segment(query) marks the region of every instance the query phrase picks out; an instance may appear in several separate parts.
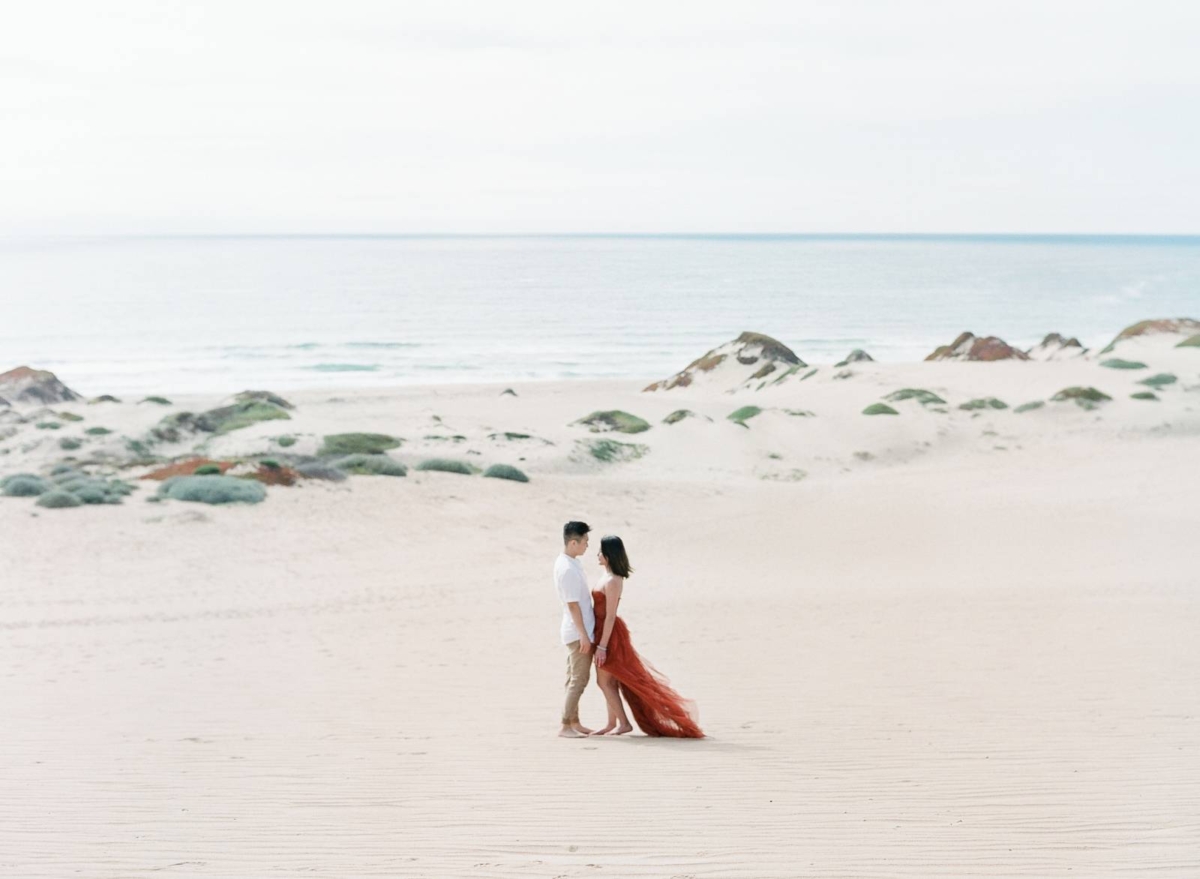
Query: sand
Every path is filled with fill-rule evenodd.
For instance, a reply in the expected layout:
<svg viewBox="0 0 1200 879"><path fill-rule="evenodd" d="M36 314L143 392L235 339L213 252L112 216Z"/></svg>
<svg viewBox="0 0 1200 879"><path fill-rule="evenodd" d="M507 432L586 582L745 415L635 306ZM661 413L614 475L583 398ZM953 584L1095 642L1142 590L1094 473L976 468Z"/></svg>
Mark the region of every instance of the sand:
<svg viewBox="0 0 1200 879"><path fill-rule="evenodd" d="M411 464L435 450L480 463L514 462L531 473L530 484L430 472L272 489L261 506L145 504L146 488L120 506L41 511L26 499L0 499L0 693L4 722L0 809L0 874L24 877L297 877L893 877L1200 876L1200 578L1197 574L1200 413L1200 353L1194 363L1170 361L1182 380L1156 404L1127 399L1138 378L1083 361L1039 364L856 364L852 378L819 375L804 384L748 396L714 389L648 394L626 382L516 386L515 399L494 386L296 394L293 421L263 424L211 442L214 454L248 453L291 431L302 448L332 430L382 430L410 438L394 456ZM625 539L636 569L621 607L639 649L699 706L707 740L556 739L563 661L550 571L563 520L580 517ZM604 466L575 444L595 438L571 420L604 408L625 408L655 424L647 433L616 438L648 447L642 459ZM1026 413L957 411L960 400L994 394L1014 405L1080 382L1105 388L1115 399L1097 412L1057 403ZM861 416L861 407L902 386L928 387L951 401L945 414L906 401L900 416ZM146 429L164 412L133 404L64 407L123 433ZM583 697L584 722L602 723L604 700L593 686ZM749 402L769 409L741 428L724 417ZM47 464L55 453L41 446L24 450L22 467ZM661 417L684 406L706 417L664 427ZM522 431L554 445L487 435ZM216 397L179 400L177 408L216 404Z"/></svg>

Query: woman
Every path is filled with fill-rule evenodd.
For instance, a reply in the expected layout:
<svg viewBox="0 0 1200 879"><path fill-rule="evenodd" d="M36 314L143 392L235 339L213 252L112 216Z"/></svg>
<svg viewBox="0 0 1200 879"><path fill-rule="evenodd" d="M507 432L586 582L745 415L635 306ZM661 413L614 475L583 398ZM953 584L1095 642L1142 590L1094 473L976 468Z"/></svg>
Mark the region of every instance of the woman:
<svg viewBox="0 0 1200 879"><path fill-rule="evenodd" d="M623 695L639 727L649 736L702 738L703 734L695 719L694 704L684 699L670 687L666 679L641 658L633 648L626 625L617 613L625 581L633 573L623 543L616 535L602 538L598 560L608 574L592 594L598 639L596 649L597 678L608 705L608 724L595 735L620 735L633 730L620 699Z"/></svg>

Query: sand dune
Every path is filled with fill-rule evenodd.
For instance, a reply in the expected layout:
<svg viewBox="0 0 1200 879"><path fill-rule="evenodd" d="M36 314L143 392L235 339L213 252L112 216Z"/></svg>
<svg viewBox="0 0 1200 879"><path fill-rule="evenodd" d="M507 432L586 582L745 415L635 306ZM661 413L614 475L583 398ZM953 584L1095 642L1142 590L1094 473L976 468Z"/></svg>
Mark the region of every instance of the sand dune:
<svg viewBox="0 0 1200 879"><path fill-rule="evenodd" d="M632 383L519 386L516 398L488 386L296 395L292 421L258 425L207 441L212 456L269 452L282 426L304 447L337 430L376 430L408 439L392 456L411 465L451 443L454 457L526 468L530 484L428 472L272 489L257 507L144 502L145 488L121 505L42 511L25 498L0 498L6 576L0 582L0 695L5 717L0 874L27 877L225 876L795 877L1200 875L1200 646L1195 544L1200 471L1196 466L1200 354L1169 354L1181 380L1154 405L1128 399L1139 376L1082 359L1045 363L852 364L845 379L828 369L790 388L729 395L718 389L644 394ZM562 658L549 571L562 521L576 516L625 538L637 570L622 608L640 650L698 704L708 740L555 739ZM1010 407L1077 383L1106 388L1114 400L1095 412L1060 403L1017 415ZM163 416L147 406L62 404L130 436ZM573 422L596 409L627 409L653 425L641 434L594 434ZM862 416L862 407L906 386L929 388L948 404L895 403L900 416ZM577 450L597 438L645 445L642 458L608 465ZM3 472L48 465L59 452L17 437ZM584 722L603 719L603 700L593 687L584 696ZM1011 409L959 410L960 402L994 394ZM726 416L747 403L765 410L739 427ZM679 407L710 417L662 424ZM175 403L196 410L221 401L199 398Z"/></svg>

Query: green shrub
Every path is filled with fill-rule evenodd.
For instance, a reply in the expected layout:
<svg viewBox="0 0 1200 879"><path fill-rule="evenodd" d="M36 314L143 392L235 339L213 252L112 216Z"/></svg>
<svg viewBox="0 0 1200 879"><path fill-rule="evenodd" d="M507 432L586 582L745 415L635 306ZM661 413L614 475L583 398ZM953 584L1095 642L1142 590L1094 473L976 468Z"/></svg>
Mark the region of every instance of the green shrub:
<svg viewBox="0 0 1200 879"><path fill-rule="evenodd" d="M56 430L60 429L62 425L56 422L40 422L36 424L36 429L49 430Z"/></svg>
<svg viewBox="0 0 1200 879"><path fill-rule="evenodd" d="M193 471L193 475L198 476L218 476L222 474L222 470L220 466L216 464L205 464L199 466Z"/></svg>
<svg viewBox="0 0 1200 879"><path fill-rule="evenodd" d="M581 441L592 458L605 463L615 463L632 461L642 457L649 451L647 446L639 444L622 443L614 440L603 439L590 441Z"/></svg>
<svg viewBox="0 0 1200 879"><path fill-rule="evenodd" d="M394 460L385 454L358 454L346 456L333 461L332 465L342 472L357 475L370 475L403 477L407 475L407 469L405 465ZM309 475L309 478L326 478L312 476L300 469L301 475Z"/></svg>
<svg viewBox="0 0 1200 879"><path fill-rule="evenodd" d="M265 499L267 492L263 485L257 481L240 479L227 476L180 476L171 478L163 482L158 491L158 497L184 501L211 504L242 503L258 503Z"/></svg>
<svg viewBox="0 0 1200 879"><path fill-rule="evenodd" d="M1139 383L1156 389L1173 384L1177 381L1177 377L1169 373L1160 373L1139 381Z"/></svg>
<svg viewBox="0 0 1200 879"><path fill-rule="evenodd" d="M874 403L865 408L861 413L865 415L899 415L898 411L884 403Z"/></svg>
<svg viewBox="0 0 1200 879"><path fill-rule="evenodd" d="M1146 401L1158 401L1159 397L1154 393L1149 391L1139 392L1131 394L1131 399Z"/></svg>
<svg viewBox="0 0 1200 879"><path fill-rule="evenodd" d="M975 399L959 405L958 409L970 411L990 408L1000 410L1009 408L1007 404L997 398L991 397Z"/></svg>
<svg viewBox="0 0 1200 879"><path fill-rule="evenodd" d="M94 426L96 427L91 427L85 430L86 434L94 436L102 436L112 433L110 429L100 426Z"/></svg>
<svg viewBox="0 0 1200 879"><path fill-rule="evenodd" d="M417 471L434 471L471 475L477 471L467 462L449 459L426 459L415 466Z"/></svg>
<svg viewBox="0 0 1200 879"><path fill-rule="evenodd" d="M1073 386L1062 390L1053 396L1052 400L1058 402L1073 402L1085 410L1091 410L1095 408L1101 403L1112 400L1111 397L1092 387Z"/></svg>
<svg viewBox="0 0 1200 879"><path fill-rule="evenodd" d="M57 489L42 493L36 502L38 506L55 509L60 508L65 508L78 507L83 505L83 501L75 495L69 492Z"/></svg>
<svg viewBox="0 0 1200 879"><path fill-rule="evenodd" d="M69 474L79 474L80 472L75 465L63 462L56 465L51 469L50 473L51 477L60 477Z"/></svg>
<svg viewBox="0 0 1200 879"><path fill-rule="evenodd" d="M325 436L319 454L323 457L363 454L381 454L387 450L401 447L403 440L389 435L366 433L345 433Z"/></svg>
<svg viewBox="0 0 1200 879"><path fill-rule="evenodd" d="M680 409L669 414L663 421L663 423L671 425L690 417L696 417L695 413L687 409Z"/></svg>
<svg viewBox="0 0 1200 879"><path fill-rule="evenodd" d="M1200 334L1196 334L1177 344L1175 347L1179 348L1190 347L1195 347L1200 348Z"/></svg>
<svg viewBox="0 0 1200 879"><path fill-rule="evenodd" d="M297 440L295 436L280 436L276 441L279 446L283 448L288 448L296 444Z"/></svg>
<svg viewBox="0 0 1200 879"><path fill-rule="evenodd" d="M939 396L927 390L915 388L904 388L891 393L885 397L885 400L892 402L901 402L911 399L915 399L924 406L935 404L946 404L946 401Z"/></svg>
<svg viewBox="0 0 1200 879"><path fill-rule="evenodd" d="M259 461L259 463L262 467L273 470L280 470L282 465L275 459L266 458Z"/></svg>
<svg viewBox="0 0 1200 879"><path fill-rule="evenodd" d="M747 426L746 422L760 414L763 410L759 407L751 405L747 405L736 410L728 415L727 419L743 426Z"/></svg>
<svg viewBox="0 0 1200 879"><path fill-rule="evenodd" d="M489 434L488 438L492 440L498 440L502 438L507 441L515 441L528 440L534 438L530 435L525 433L505 431ZM456 440L460 438L455 436ZM461 439L466 439L463 436Z"/></svg>
<svg viewBox="0 0 1200 879"><path fill-rule="evenodd" d="M16 497L25 497L38 496L52 489L52 485L42 477L33 474L19 473L11 475L0 480L0 490L5 496Z"/></svg>
<svg viewBox="0 0 1200 879"><path fill-rule="evenodd" d="M1118 358L1111 358L1100 362L1099 366L1116 369L1143 369L1147 368L1147 364L1136 361L1130 361Z"/></svg>
<svg viewBox="0 0 1200 879"><path fill-rule="evenodd" d="M1045 405L1044 401L1037 400L1025 403L1014 408L1014 413L1022 413L1041 408Z"/></svg>
<svg viewBox="0 0 1200 879"><path fill-rule="evenodd" d="M59 441L60 448L67 451L71 451L78 450L83 444L80 439L71 437L62 437Z"/></svg>
<svg viewBox="0 0 1200 879"><path fill-rule="evenodd" d="M57 413L57 417L64 421L71 422L79 422L85 419L83 417L74 413L64 411Z"/></svg>
<svg viewBox="0 0 1200 879"><path fill-rule="evenodd" d="M525 483L530 481L528 476L519 469L509 465L501 464L494 464L484 471L483 476L487 478L494 478L503 479Z"/></svg>
<svg viewBox="0 0 1200 879"><path fill-rule="evenodd" d="M197 427L202 430L221 435L265 421L274 420L288 420L292 417L283 408L272 403L258 400L247 400L201 413L196 419Z"/></svg>
<svg viewBox="0 0 1200 879"><path fill-rule="evenodd" d="M142 403L150 403L160 405L172 405L170 400L161 396L149 396L140 401Z"/></svg>
<svg viewBox="0 0 1200 879"><path fill-rule="evenodd" d="M636 434L649 430L651 426L648 422L632 414L618 410L596 411L574 423L586 426L593 432L613 431L628 434Z"/></svg>
<svg viewBox="0 0 1200 879"><path fill-rule="evenodd" d="M88 401L89 405L104 403L119 403L122 401L114 396L105 394Z"/></svg>
<svg viewBox="0 0 1200 879"><path fill-rule="evenodd" d="M318 479L337 482L347 480L347 474L333 465L321 462L310 462L298 465L294 468L301 477L312 479Z"/></svg>
<svg viewBox="0 0 1200 879"><path fill-rule="evenodd" d="M248 391L239 392L234 399L239 403L258 402L264 402L283 409L290 410L295 408L293 404L280 396L268 391Z"/></svg>

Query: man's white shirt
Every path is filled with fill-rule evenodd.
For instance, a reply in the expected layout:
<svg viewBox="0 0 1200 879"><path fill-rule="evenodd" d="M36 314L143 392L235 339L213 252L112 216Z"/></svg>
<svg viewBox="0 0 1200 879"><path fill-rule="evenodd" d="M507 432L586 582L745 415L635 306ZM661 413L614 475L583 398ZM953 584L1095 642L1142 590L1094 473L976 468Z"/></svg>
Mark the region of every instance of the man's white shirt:
<svg viewBox="0 0 1200 879"><path fill-rule="evenodd" d="M569 644L574 641L582 640L568 607L568 602L578 602L589 643L594 639L595 618L586 576L580 562L563 552L556 560L554 567L554 581L559 598L563 605L563 613L560 631L563 645Z"/></svg>

